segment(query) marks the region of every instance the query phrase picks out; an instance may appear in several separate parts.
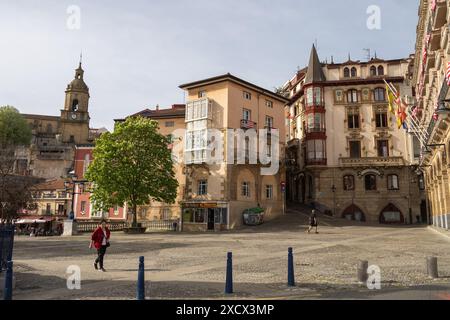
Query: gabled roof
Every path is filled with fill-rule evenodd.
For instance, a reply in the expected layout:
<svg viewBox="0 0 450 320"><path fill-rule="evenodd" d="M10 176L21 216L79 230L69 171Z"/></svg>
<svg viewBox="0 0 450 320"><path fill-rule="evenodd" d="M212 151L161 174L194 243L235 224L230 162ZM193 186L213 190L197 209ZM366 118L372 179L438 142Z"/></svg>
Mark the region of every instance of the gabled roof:
<svg viewBox="0 0 450 320"><path fill-rule="evenodd" d="M181 89L186 90L192 89L204 86L222 82L226 81L230 81L237 84L247 88L251 89L260 93L268 96L281 102L286 103L290 100L272 91L263 88L244 80L237 77L229 73L226 74L222 75L211 78L206 79L185 84L179 86Z"/></svg>
<svg viewBox="0 0 450 320"><path fill-rule="evenodd" d="M313 83L322 82L326 81L326 78L323 72L322 68L322 64L319 59L315 46L313 45L311 52L310 57L308 68L308 69L305 80L305 84L309 84Z"/></svg>

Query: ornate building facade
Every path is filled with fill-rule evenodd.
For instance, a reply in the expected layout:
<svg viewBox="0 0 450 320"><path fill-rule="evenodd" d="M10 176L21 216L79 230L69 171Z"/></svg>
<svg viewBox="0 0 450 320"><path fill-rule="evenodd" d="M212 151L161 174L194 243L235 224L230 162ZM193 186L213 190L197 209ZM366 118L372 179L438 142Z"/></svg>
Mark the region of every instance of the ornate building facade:
<svg viewBox="0 0 450 320"><path fill-rule="evenodd" d="M450 45L449 41L450 1L446 0L420 0L419 19L417 30L416 49L416 58L414 69L413 85L415 90L417 105L416 115L420 127L423 131L424 141L422 148L421 170L425 173L427 196L430 211L432 215L430 222L439 227L449 230L450 218L450 188L449 173L450 159L449 155L450 145L450 94L448 89L450 81L446 77L450 72Z"/></svg>
<svg viewBox="0 0 450 320"><path fill-rule="evenodd" d="M385 80L392 83L402 95L412 95L409 79L413 58L393 60L374 58L366 62L348 60L344 63L321 63L316 50L313 46L308 67L297 72L294 78L287 82L283 89L290 98L290 102L287 108L287 154L288 198L290 202L313 205L322 212L341 218L353 220L387 223L411 223L427 221L426 203L423 193L423 178L416 174L420 151L420 147L404 129L397 127L395 115L389 112Z"/></svg>

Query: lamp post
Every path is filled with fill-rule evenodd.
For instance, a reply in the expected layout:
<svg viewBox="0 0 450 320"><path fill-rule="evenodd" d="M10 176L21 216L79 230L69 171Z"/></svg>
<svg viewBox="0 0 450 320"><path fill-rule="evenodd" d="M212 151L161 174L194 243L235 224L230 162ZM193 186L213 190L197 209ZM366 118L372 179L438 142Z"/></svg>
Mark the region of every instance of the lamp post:
<svg viewBox="0 0 450 320"><path fill-rule="evenodd" d="M71 210L69 214L69 219L71 220L75 220L74 203L75 195L80 195L84 193L84 189L85 183L87 181L81 180L83 181L78 181L76 180L76 176L72 176L70 177L71 181L65 181L64 183L65 191L68 192L70 191L71 197ZM79 189L78 187L79 192L76 192L76 185L79 185Z"/></svg>

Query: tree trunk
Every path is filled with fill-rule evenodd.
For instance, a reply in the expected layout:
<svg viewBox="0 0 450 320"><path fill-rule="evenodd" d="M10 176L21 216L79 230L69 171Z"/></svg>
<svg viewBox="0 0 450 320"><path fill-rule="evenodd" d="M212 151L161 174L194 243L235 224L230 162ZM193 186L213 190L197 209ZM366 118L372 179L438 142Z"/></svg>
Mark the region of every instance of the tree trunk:
<svg viewBox="0 0 450 320"><path fill-rule="evenodd" d="M133 215L132 226L133 228L137 228L138 227L137 220L137 205L135 204L133 204L132 215Z"/></svg>

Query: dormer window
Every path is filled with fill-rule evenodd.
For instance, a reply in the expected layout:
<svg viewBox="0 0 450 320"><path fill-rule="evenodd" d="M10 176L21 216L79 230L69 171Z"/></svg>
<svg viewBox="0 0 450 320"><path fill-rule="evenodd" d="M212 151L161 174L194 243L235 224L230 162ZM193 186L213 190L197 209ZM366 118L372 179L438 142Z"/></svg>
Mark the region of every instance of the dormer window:
<svg viewBox="0 0 450 320"><path fill-rule="evenodd" d="M345 67L347 68L344 68L344 78L349 78L350 76L350 72L349 68Z"/></svg>
<svg viewBox="0 0 450 320"><path fill-rule="evenodd" d="M357 70L354 66L351 70L351 77L357 77Z"/></svg>
<svg viewBox="0 0 450 320"><path fill-rule="evenodd" d="M374 66L373 65L370 69L370 76L376 76L377 74L377 68Z"/></svg>
<svg viewBox="0 0 450 320"><path fill-rule="evenodd" d="M378 76L383 76L384 74L384 67L383 66L379 66L378 69Z"/></svg>

